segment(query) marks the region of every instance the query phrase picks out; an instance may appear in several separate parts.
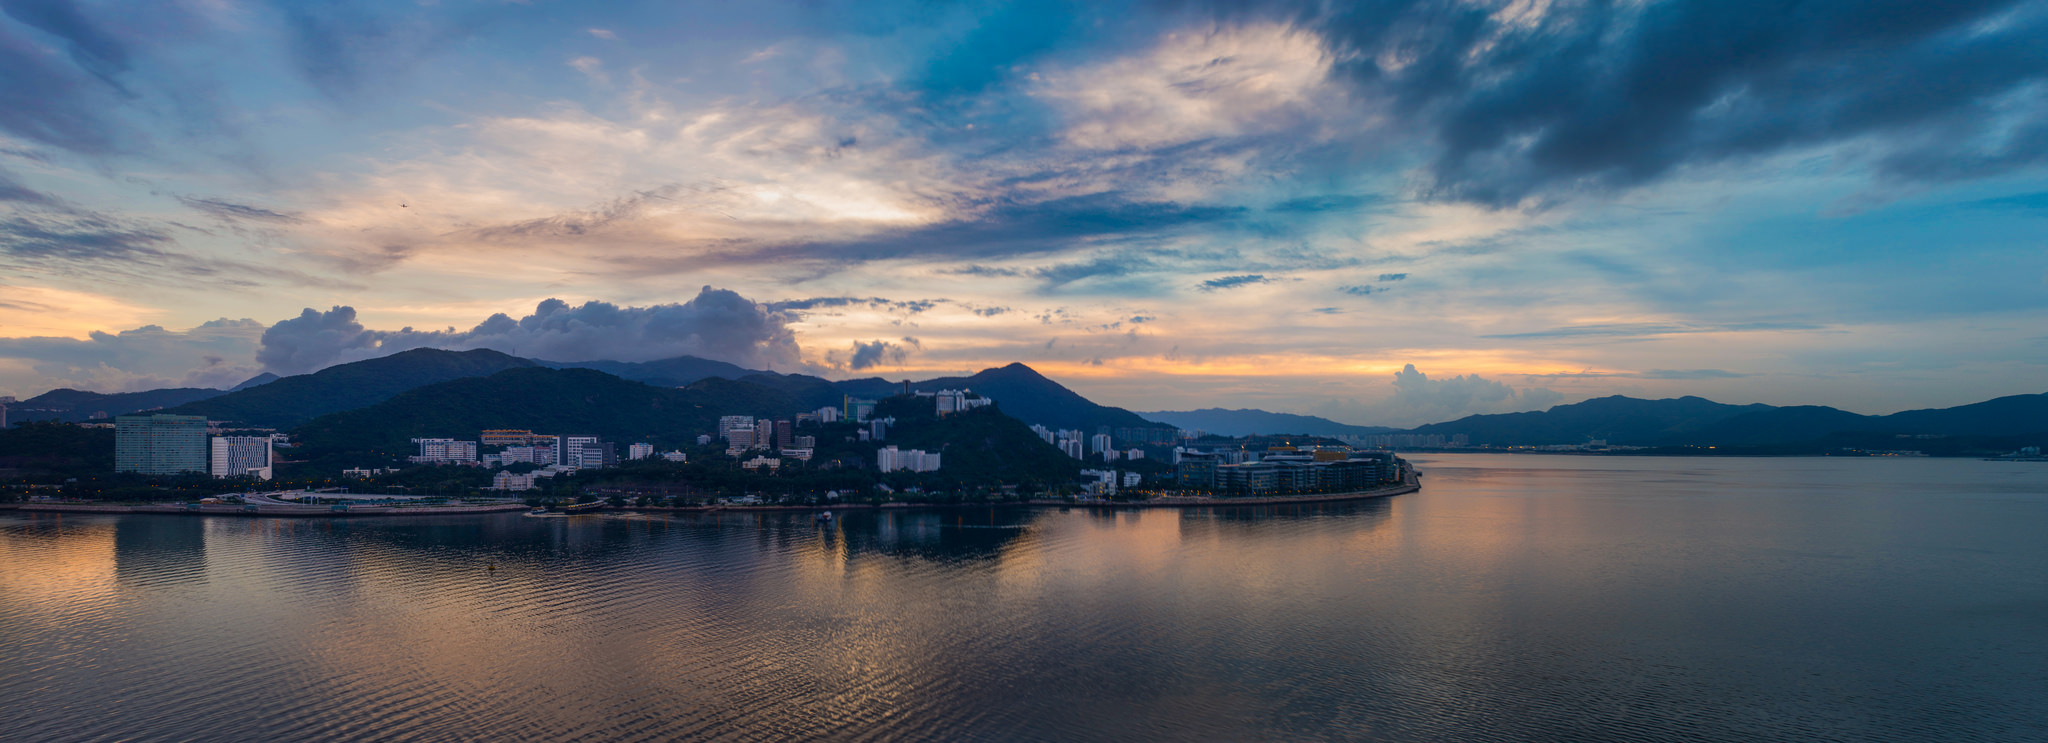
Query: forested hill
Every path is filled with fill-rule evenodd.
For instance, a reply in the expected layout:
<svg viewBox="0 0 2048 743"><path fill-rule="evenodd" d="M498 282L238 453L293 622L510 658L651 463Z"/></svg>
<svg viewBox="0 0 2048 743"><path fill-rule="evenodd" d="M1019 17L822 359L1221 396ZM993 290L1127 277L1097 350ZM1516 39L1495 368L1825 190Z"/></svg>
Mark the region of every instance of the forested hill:
<svg viewBox="0 0 2048 743"><path fill-rule="evenodd" d="M712 378L684 388L657 387L592 370L529 367L506 370L490 376L455 379L408 391L369 407L322 416L295 431L308 457L343 452L373 452L396 456L409 452L411 438L440 437L475 440L482 429L524 429L559 435L591 435L617 442L644 441L666 447L681 446L714 429L721 415L787 416L801 409L785 394L759 385Z"/></svg>
<svg viewBox="0 0 2048 743"><path fill-rule="evenodd" d="M484 376L508 369L534 366L534 362L489 350L449 351L434 349L415 349L383 357L339 365L310 374L287 377L236 392L185 405L163 412L205 416L214 420L255 427L289 428L326 414L371 406L413 389L453 379Z"/></svg>

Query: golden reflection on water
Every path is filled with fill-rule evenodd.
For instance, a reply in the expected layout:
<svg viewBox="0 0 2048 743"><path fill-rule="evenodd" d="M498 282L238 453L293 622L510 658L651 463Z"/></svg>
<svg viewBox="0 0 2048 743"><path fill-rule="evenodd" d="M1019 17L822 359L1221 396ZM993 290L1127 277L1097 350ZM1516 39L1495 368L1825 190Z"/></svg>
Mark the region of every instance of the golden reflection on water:
<svg viewBox="0 0 2048 743"><path fill-rule="evenodd" d="M788 513L318 520L0 515L0 651L0 724L8 741L110 738L619 740L844 738L1225 739L1268 738L1711 740L1882 737L1927 719L1959 719L1994 733L2046 713L2007 648L2036 636L2013 566L2048 559L2027 517L2039 515L2048 470L1971 470L1955 463L1774 463L1671 463L1553 458L1449 457L1430 463L1421 495L1320 506L1170 510L1045 509L841 510L830 524ZM1919 492L1946 482L1978 482L1938 501ZM1817 688L1808 669L1843 668Z"/></svg>

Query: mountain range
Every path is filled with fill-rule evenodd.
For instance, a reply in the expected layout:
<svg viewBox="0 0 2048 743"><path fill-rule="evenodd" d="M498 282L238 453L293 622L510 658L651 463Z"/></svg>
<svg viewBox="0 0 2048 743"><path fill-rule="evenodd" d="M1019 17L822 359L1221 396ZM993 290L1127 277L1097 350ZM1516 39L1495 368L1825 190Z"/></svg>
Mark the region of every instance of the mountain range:
<svg viewBox="0 0 2048 743"><path fill-rule="evenodd" d="M1350 435L1366 435L1398 432L1404 429L1386 427L1350 425L1316 416L1272 412L1255 409L1206 408L1197 410L1140 412L1139 416L1185 430L1236 437L1258 434L1296 434L1331 437Z"/></svg>
<svg viewBox="0 0 2048 743"><path fill-rule="evenodd" d="M293 429L330 415L375 409L393 421L429 420L406 412L411 409L430 410L452 422L489 411L498 426L605 432L604 422L542 400L530 413L514 411L522 394L539 395L538 378L572 380L589 389L587 408L629 418L654 410L672 422L634 429L650 436L670 429L703 432L719 414L786 415L838 404L846 397L881 399L909 390L968 389L995 399L1008 417L1057 429L1172 427L1235 436L1257 433L1329 436L1398 433L1462 435L1478 446L1581 444L1593 440L1628 446L1804 447L1801 451L1853 444L1871 446L1899 436L1978 437L1983 447L2005 446L2004 438L2048 433L2048 394L2009 396L1964 406L1868 416L1821 406L1730 405L1696 397L1655 400L1610 396L1530 412L1478 415L1406 429L1349 425L1314 416L1223 408L1139 413L1095 403L1020 363L985 370L969 376L893 382L879 377L834 381L812 376L753 370L723 362L690 357L644 362L528 360L489 350L418 349L289 377L260 376L228 390L181 388L110 394L60 389L10 405L13 420L85 420L97 413L116 415L149 410L198 415L249 427ZM430 405L433 395L449 395L450 405ZM606 387L606 380L630 383L633 387ZM579 372L566 377L541 372Z"/></svg>

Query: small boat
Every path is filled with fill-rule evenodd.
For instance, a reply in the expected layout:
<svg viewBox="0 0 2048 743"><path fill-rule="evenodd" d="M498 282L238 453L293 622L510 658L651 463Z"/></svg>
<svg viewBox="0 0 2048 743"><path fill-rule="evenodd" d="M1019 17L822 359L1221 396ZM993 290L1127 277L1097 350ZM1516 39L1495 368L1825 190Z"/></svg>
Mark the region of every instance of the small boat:
<svg viewBox="0 0 2048 743"><path fill-rule="evenodd" d="M547 513L547 508L543 506L532 508L529 512L530 515L543 515Z"/></svg>
<svg viewBox="0 0 2048 743"><path fill-rule="evenodd" d="M562 506L561 510L565 513L570 514L575 514L593 512L602 509L606 506L605 502L600 500L587 503L582 503Z"/></svg>
<svg viewBox="0 0 2048 743"><path fill-rule="evenodd" d="M817 513L814 519L818 522L823 523L828 523L833 520L833 516L831 512L827 511Z"/></svg>

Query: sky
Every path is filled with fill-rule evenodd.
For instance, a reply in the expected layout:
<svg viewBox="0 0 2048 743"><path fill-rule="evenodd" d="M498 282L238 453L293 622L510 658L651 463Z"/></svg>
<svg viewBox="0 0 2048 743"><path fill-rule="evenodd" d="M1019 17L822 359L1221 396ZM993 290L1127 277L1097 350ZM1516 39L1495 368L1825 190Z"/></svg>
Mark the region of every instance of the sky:
<svg viewBox="0 0 2048 743"><path fill-rule="evenodd" d="M1877 414L2048 391L2048 7L2048 1L1812 0L1189 2L321 2L0 0L0 394L229 386L262 372L293 374L415 347L490 348L539 359L640 361L686 354L823 377L924 378L1022 361L1098 402L1138 410L1257 407L1368 425L1405 425L1617 395L1831 406Z"/></svg>

